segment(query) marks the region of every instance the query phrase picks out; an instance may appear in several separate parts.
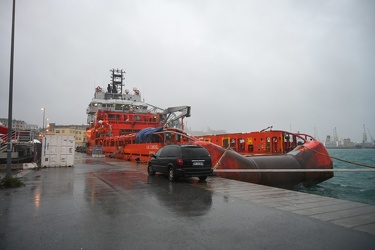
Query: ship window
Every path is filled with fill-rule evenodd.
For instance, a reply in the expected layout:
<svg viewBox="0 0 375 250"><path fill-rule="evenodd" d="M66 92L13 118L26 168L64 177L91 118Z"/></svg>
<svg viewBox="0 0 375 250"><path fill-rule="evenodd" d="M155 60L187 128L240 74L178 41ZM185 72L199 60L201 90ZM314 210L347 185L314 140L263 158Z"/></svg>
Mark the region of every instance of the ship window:
<svg viewBox="0 0 375 250"><path fill-rule="evenodd" d="M60 130L56 130L56 133L60 133Z"/></svg>
<svg viewBox="0 0 375 250"><path fill-rule="evenodd" d="M229 143L227 138L225 139L223 139L223 147L226 148L228 147Z"/></svg>

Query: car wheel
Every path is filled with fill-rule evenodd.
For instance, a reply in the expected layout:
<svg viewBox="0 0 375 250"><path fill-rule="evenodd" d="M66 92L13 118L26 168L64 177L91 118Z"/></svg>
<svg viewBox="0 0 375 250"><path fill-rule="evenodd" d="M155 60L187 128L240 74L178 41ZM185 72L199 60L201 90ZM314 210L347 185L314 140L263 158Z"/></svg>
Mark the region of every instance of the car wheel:
<svg viewBox="0 0 375 250"><path fill-rule="evenodd" d="M175 170L171 167L170 169L169 167L168 174L169 181L173 182L177 180L176 176L175 175Z"/></svg>
<svg viewBox="0 0 375 250"><path fill-rule="evenodd" d="M202 176L200 177L199 178L200 181L205 181L207 178L207 176Z"/></svg>
<svg viewBox="0 0 375 250"><path fill-rule="evenodd" d="M148 166L148 174L151 176L155 175L155 170L154 172L153 168L151 164L149 165Z"/></svg>

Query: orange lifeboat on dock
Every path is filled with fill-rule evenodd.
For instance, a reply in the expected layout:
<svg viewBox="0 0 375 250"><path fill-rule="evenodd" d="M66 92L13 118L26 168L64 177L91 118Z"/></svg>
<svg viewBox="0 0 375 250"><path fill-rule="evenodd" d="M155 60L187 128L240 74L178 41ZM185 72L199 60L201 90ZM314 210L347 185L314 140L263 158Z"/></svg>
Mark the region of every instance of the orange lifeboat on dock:
<svg viewBox="0 0 375 250"><path fill-rule="evenodd" d="M333 177L333 171L323 171L332 168L332 162L324 146L319 141L310 141L297 147L293 150L285 154L269 155L245 156L240 154L233 150L229 150L207 141L197 141L193 143L204 147L209 151L211 155L215 173L219 176L231 179L265 185L279 187L292 187L301 184L305 186L311 186Z"/></svg>
<svg viewBox="0 0 375 250"><path fill-rule="evenodd" d="M333 164L328 153L323 144L306 134L295 133L279 130L272 130L272 126L260 131L245 133L239 133L199 136L200 141L193 142L204 147L211 153L211 155L216 174L222 177L271 186L284 187L294 186L300 184L307 186L316 184L333 177Z"/></svg>

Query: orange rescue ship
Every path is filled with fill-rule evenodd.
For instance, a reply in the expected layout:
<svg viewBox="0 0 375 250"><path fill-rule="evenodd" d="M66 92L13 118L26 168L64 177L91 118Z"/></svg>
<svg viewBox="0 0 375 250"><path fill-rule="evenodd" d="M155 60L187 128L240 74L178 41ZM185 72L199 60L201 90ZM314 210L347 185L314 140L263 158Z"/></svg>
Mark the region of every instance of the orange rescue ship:
<svg viewBox="0 0 375 250"><path fill-rule="evenodd" d="M100 155L143 163L147 163L150 158L150 154L154 153L166 144L197 144L203 146L210 152L214 166L216 174L223 177L260 184L281 187L292 186L300 184L311 185L318 183L333 177L333 165L328 153L323 145L312 137L305 134L299 134L278 130L272 130L272 127L257 132L214 135L194 136L188 135L183 129L183 119L190 116L190 106L181 106L162 109L144 102L138 89L133 88L133 93L127 90L123 93L123 83L125 71L121 70L111 69L111 82L108 86L106 91L99 87L95 88L95 94L87 110L88 117L87 142L87 154Z"/></svg>

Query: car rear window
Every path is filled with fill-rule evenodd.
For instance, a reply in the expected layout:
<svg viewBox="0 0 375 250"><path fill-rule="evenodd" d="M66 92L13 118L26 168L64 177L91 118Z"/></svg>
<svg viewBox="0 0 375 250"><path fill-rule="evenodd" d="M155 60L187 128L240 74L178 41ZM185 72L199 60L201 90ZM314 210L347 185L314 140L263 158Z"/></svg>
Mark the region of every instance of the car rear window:
<svg viewBox="0 0 375 250"><path fill-rule="evenodd" d="M183 156L188 158L195 157L204 157L209 155L208 151L204 148L192 147L185 147L187 148L182 148L182 152Z"/></svg>
<svg viewBox="0 0 375 250"><path fill-rule="evenodd" d="M162 157L168 157L177 156L179 155L178 151L179 153L179 148L177 147L171 146L168 146L164 147L160 155Z"/></svg>

